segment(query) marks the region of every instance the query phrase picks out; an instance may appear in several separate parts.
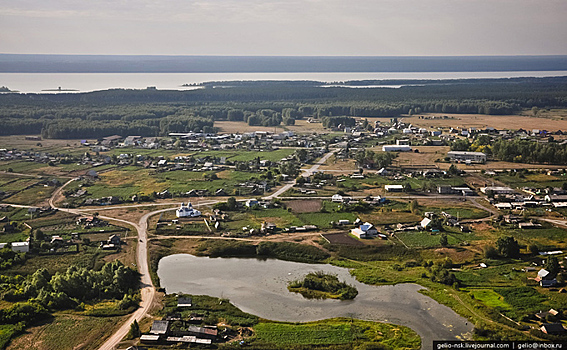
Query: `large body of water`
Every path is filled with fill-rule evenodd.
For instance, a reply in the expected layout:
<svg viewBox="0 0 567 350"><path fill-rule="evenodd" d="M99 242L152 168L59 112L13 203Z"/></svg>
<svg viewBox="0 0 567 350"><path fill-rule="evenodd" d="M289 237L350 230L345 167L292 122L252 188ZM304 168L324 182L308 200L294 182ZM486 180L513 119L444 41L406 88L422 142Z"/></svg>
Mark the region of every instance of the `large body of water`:
<svg viewBox="0 0 567 350"><path fill-rule="evenodd" d="M0 86L6 86L12 90L24 93L39 93L45 90L55 90L60 87L64 90L76 90L76 92L85 92L117 88L134 89L143 89L150 86L154 86L158 89L177 90L193 89L196 87L183 87L184 84L197 84L210 81L292 80L296 81L305 80L328 82L339 82L353 80L421 79L435 80L444 79L493 78L534 77L567 76L567 71L507 71L503 72L323 72L281 73L0 73Z"/></svg>
<svg viewBox="0 0 567 350"><path fill-rule="evenodd" d="M157 269L161 284L168 293L187 293L197 295L207 295L229 299L234 304L244 311L270 320L296 322L312 321L336 317L346 317L392 323L410 327L422 337L422 349L430 349L434 340L453 340L472 331L472 325L449 308L418 292L422 287L415 284L400 284L392 286L373 286L360 283L352 277L347 269L328 265L319 265L299 263L277 260L237 259L198 257L186 254L177 254L162 258ZM323 271L336 274L339 278L356 287L360 293L355 299L350 301L330 300L309 300L287 290L287 282L300 279L306 274L313 271Z"/></svg>

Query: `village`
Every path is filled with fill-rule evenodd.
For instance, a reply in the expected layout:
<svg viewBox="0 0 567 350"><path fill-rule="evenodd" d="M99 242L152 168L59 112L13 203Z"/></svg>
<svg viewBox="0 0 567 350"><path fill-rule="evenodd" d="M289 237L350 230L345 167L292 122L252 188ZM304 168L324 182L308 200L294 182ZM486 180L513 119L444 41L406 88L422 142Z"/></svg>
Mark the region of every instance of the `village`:
<svg viewBox="0 0 567 350"><path fill-rule="evenodd" d="M366 261L369 256L389 256L371 261L380 272L379 283L418 282L434 289L450 287L492 319L502 320L522 334L562 336L565 332L565 269L566 257L563 239L567 212L567 177L565 166L550 164L524 166L497 158L489 146L501 141L519 139L540 144L566 144L561 130L498 130L494 128L424 128L405 123L402 118L370 120L359 118L350 126L336 125L317 133L254 131L239 133L173 133L166 137L111 136L96 140L78 140L68 146L37 145L46 141L39 138L28 139L34 150L20 146L0 149L1 188L0 241L5 268L20 271L33 259L64 259L73 261L105 259L116 257L135 267L135 245L147 242L109 216L130 220L154 207L167 208L149 217L147 241L151 271L155 275L160 257L168 251L202 253L214 248L213 240L230 246L249 241L246 252L259 251L259 243L266 242L293 250L292 245L312 247L329 259L316 262ZM246 327L205 321L206 312L195 310L195 296L179 296L174 308L143 324L137 339L146 346L202 346L243 341L254 333ZM526 294L511 297L498 288L518 288ZM536 297L540 302L518 307L518 301ZM494 289L486 281L497 281Z"/></svg>

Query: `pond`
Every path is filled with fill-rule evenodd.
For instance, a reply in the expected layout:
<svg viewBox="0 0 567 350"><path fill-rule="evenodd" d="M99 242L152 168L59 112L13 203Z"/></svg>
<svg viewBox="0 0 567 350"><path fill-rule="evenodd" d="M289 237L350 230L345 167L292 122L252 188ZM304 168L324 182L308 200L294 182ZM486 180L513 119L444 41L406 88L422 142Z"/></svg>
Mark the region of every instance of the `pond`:
<svg viewBox="0 0 567 350"><path fill-rule="evenodd" d="M254 259L198 257L186 254L175 254L161 259L158 270L161 285L169 293L185 293L197 295L207 295L228 299L235 305L244 311L269 320L296 322L305 322L337 317L349 317L366 320L385 322L407 326L416 331L422 338L423 349L431 348L433 340L453 340L472 331L473 326L449 308L418 292L423 287L416 284L401 284L390 286L373 286L360 283L352 277L347 269L329 265L300 263L278 260L262 260ZM347 301L335 300L309 300L296 293L292 293L287 290L287 282L303 278L305 274L314 271L322 271L335 274L343 281L355 286L359 293L355 299Z"/></svg>

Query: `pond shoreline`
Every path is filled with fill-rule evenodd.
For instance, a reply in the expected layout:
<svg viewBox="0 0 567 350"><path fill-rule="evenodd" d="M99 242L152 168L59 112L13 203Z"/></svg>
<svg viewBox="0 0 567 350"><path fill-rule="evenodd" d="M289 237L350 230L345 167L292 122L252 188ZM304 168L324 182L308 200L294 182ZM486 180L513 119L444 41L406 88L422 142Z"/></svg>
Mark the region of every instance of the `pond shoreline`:
<svg viewBox="0 0 567 350"><path fill-rule="evenodd" d="M466 337L473 327L468 321L449 308L420 293L424 287L408 283L393 285L376 286L363 284L350 275L348 269L325 264L309 264L270 259L266 260L237 258L219 258L199 257L187 254L175 254L160 259L158 273L162 285L168 293L182 293L207 295L228 299L243 311L270 320L288 322L306 322L338 317L347 317L365 320L397 324L410 327L421 336L423 349L430 349L434 340L454 340L458 337ZM342 280L356 287L360 294L353 300L309 300L287 290L287 283L314 271L322 271L335 274Z"/></svg>

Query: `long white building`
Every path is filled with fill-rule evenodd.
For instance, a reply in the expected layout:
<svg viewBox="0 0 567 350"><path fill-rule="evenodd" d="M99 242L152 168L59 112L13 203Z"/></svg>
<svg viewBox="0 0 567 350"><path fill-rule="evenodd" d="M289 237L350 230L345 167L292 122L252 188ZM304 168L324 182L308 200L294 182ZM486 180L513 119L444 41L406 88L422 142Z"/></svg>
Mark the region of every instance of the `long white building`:
<svg viewBox="0 0 567 350"><path fill-rule="evenodd" d="M486 154L479 152L457 151L449 151L447 154L451 161L462 161L466 162L469 161L473 163L485 163L486 161Z"/></svg>

